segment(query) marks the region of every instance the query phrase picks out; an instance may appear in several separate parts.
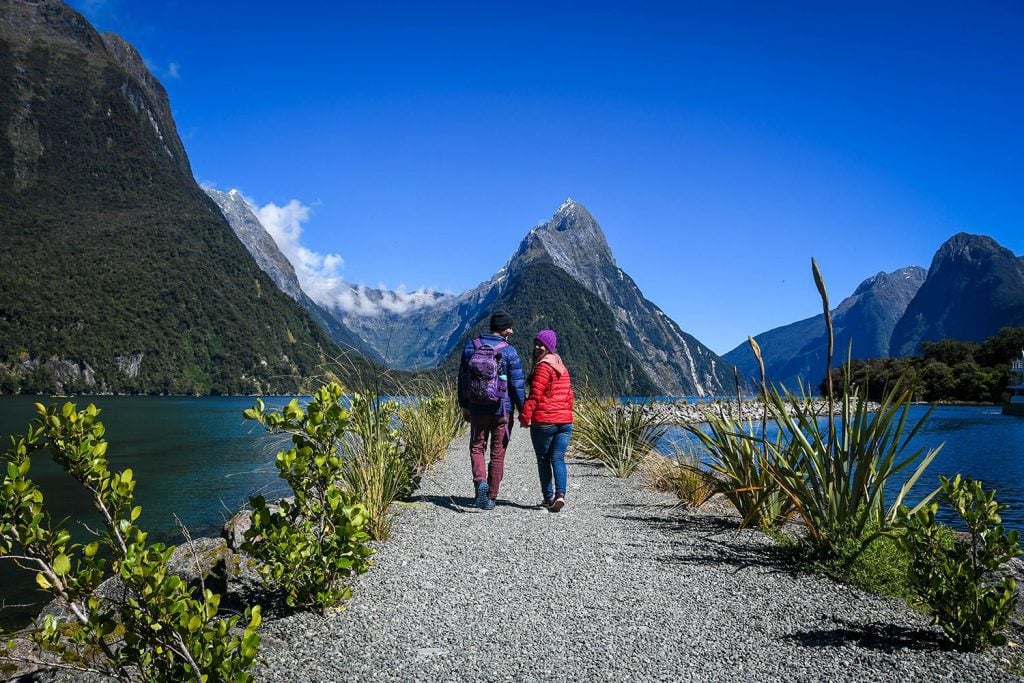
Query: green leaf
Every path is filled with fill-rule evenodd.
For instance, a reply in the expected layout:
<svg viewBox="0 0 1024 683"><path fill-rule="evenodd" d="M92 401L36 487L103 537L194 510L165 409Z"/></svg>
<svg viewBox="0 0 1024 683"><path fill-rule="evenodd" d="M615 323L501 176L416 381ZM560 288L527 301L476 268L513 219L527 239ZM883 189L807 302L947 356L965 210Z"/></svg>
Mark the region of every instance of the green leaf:
<svg viewBox="0 0 1024 683"><path fill-rule="evenodd" d="M44 575L42 572L36 574L36 582L42 589L47 590L51 589L52 585Z"/></svg>
<svg viewBox="0 0 1024 683"><path fill-rule="evenodd" d="M53 569L56 574L60 576L64 576L70 571L71 567L70 560L65 554L61 553L53 560Z"/></svg>

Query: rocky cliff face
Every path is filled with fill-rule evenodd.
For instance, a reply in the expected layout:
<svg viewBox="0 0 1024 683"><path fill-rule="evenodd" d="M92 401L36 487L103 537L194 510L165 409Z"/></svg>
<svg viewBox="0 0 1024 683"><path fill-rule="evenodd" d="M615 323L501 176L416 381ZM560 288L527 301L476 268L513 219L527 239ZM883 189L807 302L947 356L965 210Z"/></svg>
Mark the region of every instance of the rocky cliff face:
<svg viewBox="0 0 1024 683"><path fill-rule="evenodd" d="M958 233L942 245L935 254L927 278L893 331L890 347L893 355L909 355L916 352L921 342L948 339L968 341L981 341L996 334L1000 328L1024 326L1024 261L987 236Z"/></svg>
<svg viewBox="0 0 1024 683"><path fill-rule="evenodd" d="M889 341L894 328L925 280L927 273L923 268L912 266L887 273L880 273L863 281L853 293L832 310L835 345L835 366L844 363L849 349L855 359L886 357L889 353ZM816 394L819 382L824 377L827 360L827 340L824 316L819 315L759 334L755 338L761 349L769 381L783 384L793 392L801 388ZM744 377L759 379L759 369L748 343L744 342L722 357L725 361L736 366Z"/></svg>
<svg viewBox="0 0 1024 683"><path fill-rule="evenodd" d="M234 232L262 270L267 273L279 288L297 302L302 295L302 290L294 268L262 225L255 213L254 209L236 189L225 192L210 188L204 188L205 192L219 207Z"/></svg>

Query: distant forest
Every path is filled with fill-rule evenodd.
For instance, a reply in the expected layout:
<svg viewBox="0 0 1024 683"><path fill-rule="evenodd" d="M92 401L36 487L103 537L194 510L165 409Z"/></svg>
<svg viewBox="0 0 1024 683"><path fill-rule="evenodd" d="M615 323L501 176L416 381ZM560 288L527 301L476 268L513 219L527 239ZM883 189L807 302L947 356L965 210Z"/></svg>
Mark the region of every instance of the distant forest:
<svg viewBox="0 0 1024 683"><path fill-rule="evenodd" d="M1002 328L998 334L980 343L951 340L921 343L918 355L901 358L885 358L851 361L851 382L866 390L869 400L878 400L902 378L906 388L912 389L915 400L930 402L954 401L965 402L999 403L1005 398L1010 362L1024 351L1024 328ZM839 386L846 369L845 365L832 371L834 382ZM824 395L826 391L824 381L819 388Z"/></svg>

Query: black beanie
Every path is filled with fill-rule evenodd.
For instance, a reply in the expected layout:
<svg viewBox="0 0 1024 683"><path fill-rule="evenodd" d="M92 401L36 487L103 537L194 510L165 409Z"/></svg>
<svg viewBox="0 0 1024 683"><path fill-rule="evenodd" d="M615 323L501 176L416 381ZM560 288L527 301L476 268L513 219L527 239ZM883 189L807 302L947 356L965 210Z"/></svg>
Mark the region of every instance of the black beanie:
<svg viewBox="0 0 1024 683"><path fill-rule="evenodd" d="M510 315L504 311L500 310L493 312L490 318L490 330L493 332L499 332L512 327L513 325L513 321Z"/></svg>

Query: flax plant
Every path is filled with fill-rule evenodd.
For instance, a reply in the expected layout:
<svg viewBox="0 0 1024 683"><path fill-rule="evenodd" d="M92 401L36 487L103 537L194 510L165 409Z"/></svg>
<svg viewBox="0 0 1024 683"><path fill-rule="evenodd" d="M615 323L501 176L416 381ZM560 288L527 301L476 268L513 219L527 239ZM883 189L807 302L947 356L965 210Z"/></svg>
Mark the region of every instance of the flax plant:
<svg viewBox="0 0 1024 683"><path fill-rule="evenodd" d="M694 424L685 428L698 439L706 451L716 493L722 494L742 516L741 529L754 524L765 531L776 528L793 514L793 507L788 498L769 473L768 461L769 453L766 434L768 418L768 410L765 368L759 346L751 336L748 341L760 369L761 383L760 395L763 408L759 431L751 420L733 419L727 416L720 406L718 414L708 411L706 415L706 430ZM736 387L737 415L743 415L743 403L740 391L738 372L734 366ZM777 450L784 448L781 433L775 445Z"/></svg>
<svg viewBox="0 0 1024 683"><path fill-rule="evenodd" d="M765 530L776 528L793 514L793 505L770 473L767 454L784 451L784 444L779 440L766 452L764 433L751 421L734 420L724 415L708 412L705 425L707 432L698 425L685 427L703 445L713 478L714 492L722 494L735 508L742 518L741 528L753 525Z"/></svg>
<svg viewBox="0 0 1024 683"><path fill-rule="evenodd" d="M931 410L915 424L907 437L903 438L912 394L896 386L880 403L874 415L852 386L847 372L842 385L837 417L831 382L828 386L829 414L823 425L806 396L799 401L783 388L766 391L769 409L785 437L774 443L764 442L769 455L765 460L767 472L783 490L806 525L813 548L821 558L835 557L837 548L844 548L845 560L852 561L877 538L894 530L897 523L897 511L911 489L942 447L920 448L907 454L908 444L926 422ZM827 293L817 264L812 260L812 269L823 303L827 331L831 341L833 328ZM911 473L891 502L887 504L887 485L904 470ZM830 341L826 377L831 378L832 346ZM934 490L911 511L916 511L936 494ZM791 412L787 404L796 404Z"/></svg>
<svg viewBox="0 0 1024 683"><path fill-rule="evenodd" d="M398 431L394 427L398 410L397 402L356 392L351 399L350 431L343 442L344 457L341 475L345 489L356 497L365 508L368 518L365 529L373 540L385 540L392 530L391 504L415 487L416 471L400 441Z"/></svg>
<svg viewBox="0 0 1024 683"><path fill-rule="evenodd" d="M573 447L575 453L582 458L598 462L615 477L624 478L631 476L639 467L644 458L654 450L666 431L659 416L642 404L619 405L613 399L599 399L589 397L577 402L575 411Z"/></svg>

